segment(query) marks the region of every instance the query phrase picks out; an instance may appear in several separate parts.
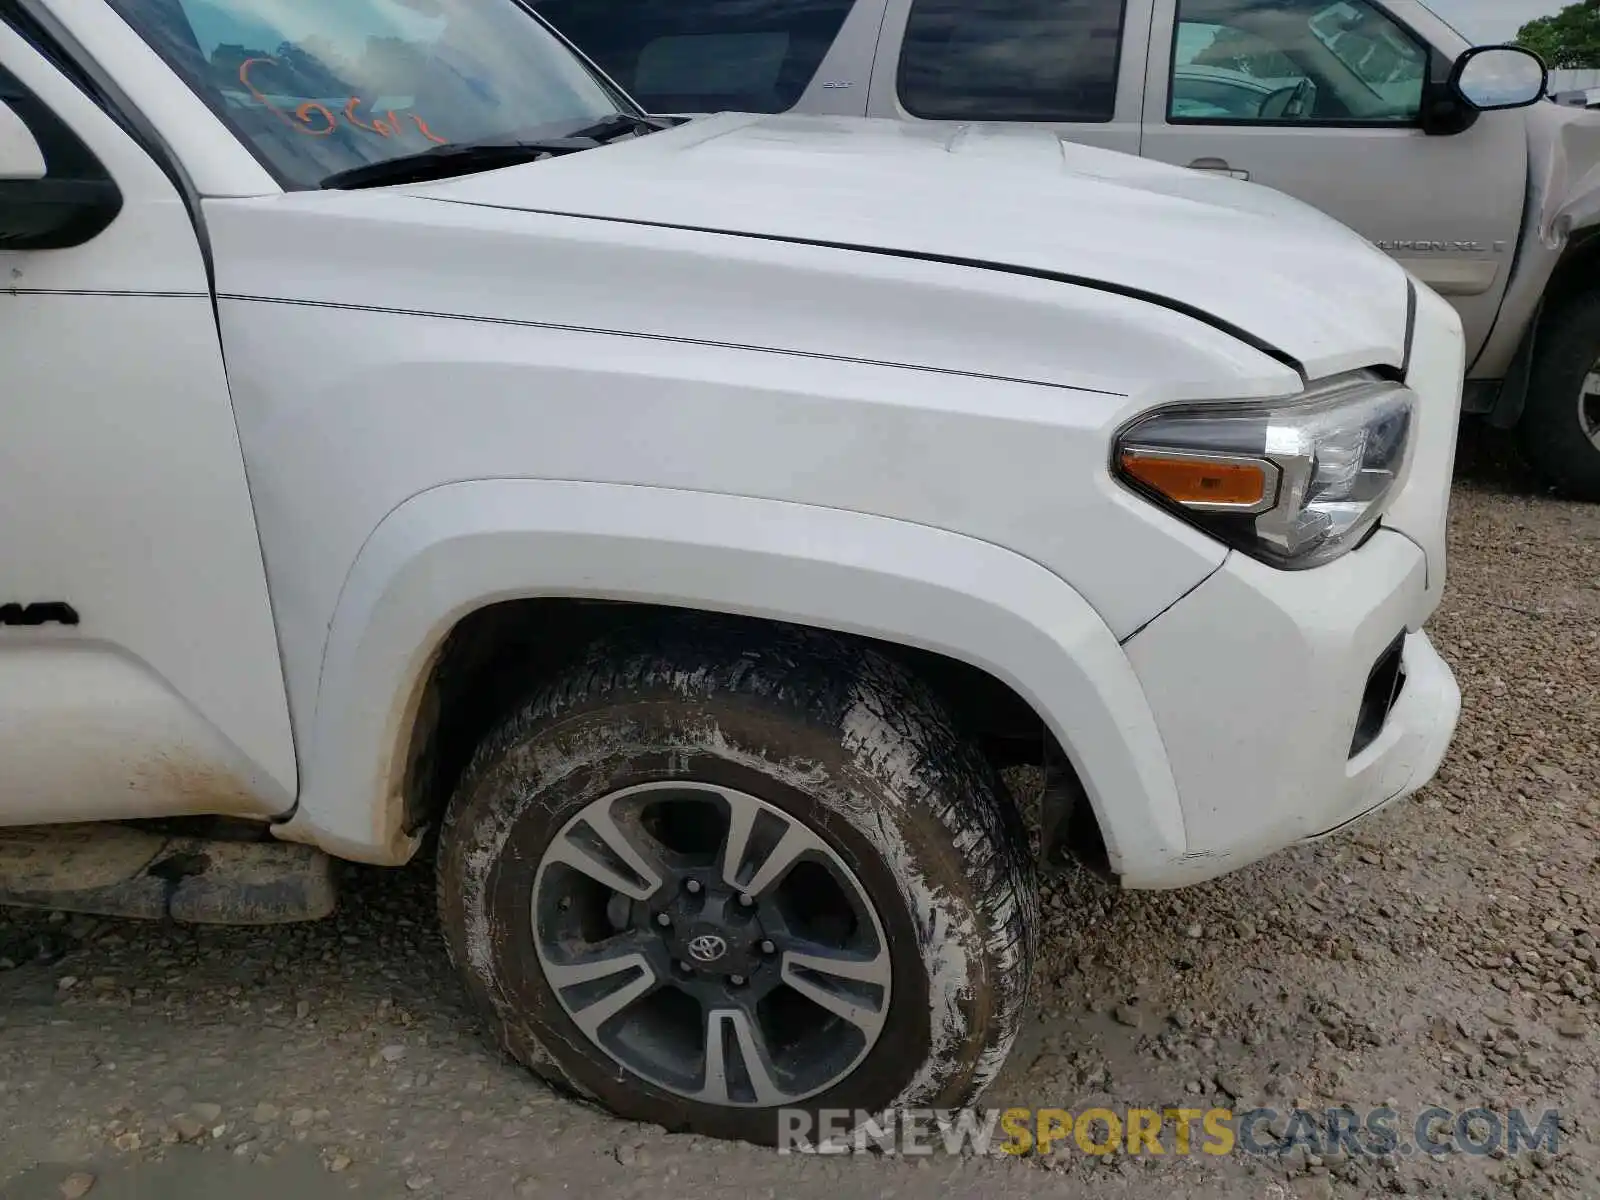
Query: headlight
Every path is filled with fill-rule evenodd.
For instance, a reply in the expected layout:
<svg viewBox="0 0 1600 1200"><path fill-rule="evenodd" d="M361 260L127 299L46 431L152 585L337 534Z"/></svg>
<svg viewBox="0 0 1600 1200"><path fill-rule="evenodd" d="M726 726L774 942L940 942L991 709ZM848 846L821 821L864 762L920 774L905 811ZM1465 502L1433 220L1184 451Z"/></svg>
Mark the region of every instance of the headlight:
<svg viewBox="0 0 1600 1200"><path fill-rule="evenodd" d="M1283 568L1303 568L1326 562L1353 548L1380 517L1403 472L1409 447L1415 393L1365 372L1330 379L1295 397L1258 404L1185 405L1161 410L1134 423L1116 440L1114 468L1126 482L1241 551Z"/></svg>

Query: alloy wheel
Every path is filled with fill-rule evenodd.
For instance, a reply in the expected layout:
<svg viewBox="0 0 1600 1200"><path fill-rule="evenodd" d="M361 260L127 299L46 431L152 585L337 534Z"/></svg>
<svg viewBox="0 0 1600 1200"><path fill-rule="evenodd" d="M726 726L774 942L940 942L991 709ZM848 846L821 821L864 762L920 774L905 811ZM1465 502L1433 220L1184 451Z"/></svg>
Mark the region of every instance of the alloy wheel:
<svg viewBox="0 0 1600 1200"><path fill-rule="evenodd" d="M1586 376L1578 399L1580 424L1584 433L1595 446L1600 450L1600 361L1596 361L1594 370Z"/></svg>
<svg viewBox="0 0 1600 1200"><path fill-rule="evenodd" d="M850 1075L877 1042L890 1002L891 960L882 922L857 875L822 837L784 809L741 791L708 783L673 781L632 786L594 800L564 824L545 851L534 878L531 919L536 952L546 980L569 1020L599 1049L634 1076L680 1096L719 1106L762 1107L792 1104L825 1091Z"/></svg>

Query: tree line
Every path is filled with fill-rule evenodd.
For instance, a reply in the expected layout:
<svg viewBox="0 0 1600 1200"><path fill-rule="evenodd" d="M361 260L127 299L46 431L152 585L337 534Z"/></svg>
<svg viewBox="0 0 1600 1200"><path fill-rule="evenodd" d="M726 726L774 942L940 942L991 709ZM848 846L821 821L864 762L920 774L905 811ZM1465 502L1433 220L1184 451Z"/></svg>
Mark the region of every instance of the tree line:
<svg viewBox="0 0 1600 1200"><path fill-rule="evenodd" d="M1517 43L1540 54L1551 69L1600 69L1600 0L1579 0L1553 15L1531 21L1522 26L1515 39Z"/></svg>

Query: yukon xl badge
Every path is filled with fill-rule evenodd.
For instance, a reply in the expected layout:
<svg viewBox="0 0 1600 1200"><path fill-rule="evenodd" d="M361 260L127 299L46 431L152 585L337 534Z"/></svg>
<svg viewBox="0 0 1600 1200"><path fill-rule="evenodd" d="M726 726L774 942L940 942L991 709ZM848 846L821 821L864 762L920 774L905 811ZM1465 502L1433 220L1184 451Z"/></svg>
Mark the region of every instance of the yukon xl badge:
<svg viewBox="0 0 1600 1200"><path fill-rule="evenodd" d="M1380 250L1392 253L1465 253L1469 254L1504 253L1508 243L1498 240L1491 245L1478 241L1398 240L1380 240L1375 243Z"/></svg>

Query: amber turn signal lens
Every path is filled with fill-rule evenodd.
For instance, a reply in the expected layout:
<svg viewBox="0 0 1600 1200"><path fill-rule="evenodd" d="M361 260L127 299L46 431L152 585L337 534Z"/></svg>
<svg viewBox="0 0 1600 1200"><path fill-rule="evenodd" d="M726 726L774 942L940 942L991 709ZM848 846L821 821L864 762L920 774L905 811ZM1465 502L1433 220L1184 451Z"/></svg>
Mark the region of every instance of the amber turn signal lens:
<svg viewBox="0 0 1600 1200"><path fill-rule="evenodd" d="M1268 463L1247 461L1226 461L1176 454L1126 449L1121 452L1121 466L1125 473L1173 501L1181 504L1253 509L1272 498L1276 489L1276 472Z"/></svg>

